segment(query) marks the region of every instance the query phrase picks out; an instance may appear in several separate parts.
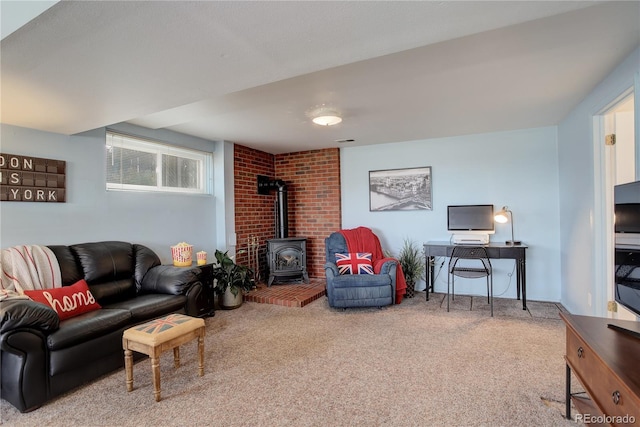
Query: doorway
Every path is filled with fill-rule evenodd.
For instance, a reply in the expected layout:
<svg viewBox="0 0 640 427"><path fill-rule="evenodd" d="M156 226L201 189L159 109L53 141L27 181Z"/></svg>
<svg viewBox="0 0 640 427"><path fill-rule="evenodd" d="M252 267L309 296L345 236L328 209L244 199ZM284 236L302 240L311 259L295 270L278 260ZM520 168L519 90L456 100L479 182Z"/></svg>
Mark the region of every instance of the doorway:
<svg viewBox="0 0 640 427"><path fill-rule="evenodd" d="M635 128L634 123L635 117L633 88L630 88L626 93L605 110L600 117L601 127L601 132L593 134L600 135L599 144L604 145L604 155L603 186L602 191L604 195L603 211L604 217L604 233L602 241L605 254L603 272L606 276L606 286L597 293L596 305L598 304L597 310L606 313L607 317L633 320L637 319L633 313L618 305L616 311L609 311L608 303L615 300L614 271L614 236L613 189L615 185L636 181L636 159L638 149L635 142Z"/></svg>

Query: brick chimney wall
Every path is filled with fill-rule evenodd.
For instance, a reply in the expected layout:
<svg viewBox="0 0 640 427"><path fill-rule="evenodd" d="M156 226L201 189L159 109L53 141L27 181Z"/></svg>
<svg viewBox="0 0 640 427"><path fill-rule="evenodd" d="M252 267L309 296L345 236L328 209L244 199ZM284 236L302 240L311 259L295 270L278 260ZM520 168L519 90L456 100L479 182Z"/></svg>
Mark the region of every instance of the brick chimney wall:
<svg viewBox="0 0 640 427"><path fill-rule="evenodd" d="M311 277L324 277L324 267L325 257L324 240L331 232L341 229L340 157L338 148L298 152L275 155L275 175L287 183L288 195L289 223L289 237L307 237L307 269Z"/></svg>
<svg viewBox="0 0 640 427"><path fill-rule="evenodd" d="M247 250L248 239L257 237L259 245L260 278L264 281L267 270L266 253L266 240L274 237L275 233L275 195L261 195L257 193L257 176L262 175L274 178L274 155L235 144L234 145L234 176L235 216L235 229L237 241L237 251ZM237 263L247 264L248 260L247 252L238 254Z"/></svg>
<svg viewBox="0 0 640 427"><path fill-rule="evenodd" d="M260 245L260 267L262 280L266 280L266 240L275 237L275 193L267 195L257 195L257 174L283 180L288 186L289 237L307 237L307 267L310 277L324 277L324 238L341 227L340 178L340 157L338 148L273 155L239 145L234 143L235 216L238 250L247 249L247 240L251 237L257 237ZM247 263L246 254L239 254L238 262Z"/></svg>

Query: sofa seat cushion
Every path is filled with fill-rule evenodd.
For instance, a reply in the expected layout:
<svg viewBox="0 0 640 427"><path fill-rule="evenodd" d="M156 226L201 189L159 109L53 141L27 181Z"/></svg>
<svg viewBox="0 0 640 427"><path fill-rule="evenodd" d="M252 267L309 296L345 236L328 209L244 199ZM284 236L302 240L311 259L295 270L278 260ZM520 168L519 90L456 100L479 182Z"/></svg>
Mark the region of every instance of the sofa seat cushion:
<svg viewBox="0 0 640 427"><path fill-rule="evenodd" d="M58 330L47 336L47 345L50 350L57 350L81 343L106 334L132 323L131 314L128 310L104 309L104 308L76 316L60 322L60 326Z"/></svg>
<svg viewBox="0 0 640 427"><path fill-rule="evenodd" d="M155 318L160 316L178 311L185 308L186 300L186 296L182 295L153 294L140 295L133 299L123 301L111 304L104 307L111 309L126 310L130 312L134 323Z"/></svg>
<svg viewBox="0 0 640 427"><path fill-rule="evenodd" d="M56 392L64 392L78 385L91 380L102 374L117 368L123 365L122 340L123 332L129 327L128 325L107 334L99 336L85 342L78 343L73 346L49 352L49 374L52 379L49 387Z"/></svg>
<svg viewBox="0 0 640 427"><path fill-rule="evenodd" d="M330 306L338 308L355 307L378 307L387 306L393 304L393 293L391 287L380 286L376 287L360 287L340 288L334 289Z"/></svg>
<svg viewBox="0 0 640 427"><path fill-rule="evenodd" d="M391 286L391 277L388 275L341 275L333 278L333 288L369 287L386 286Z"/></svg>

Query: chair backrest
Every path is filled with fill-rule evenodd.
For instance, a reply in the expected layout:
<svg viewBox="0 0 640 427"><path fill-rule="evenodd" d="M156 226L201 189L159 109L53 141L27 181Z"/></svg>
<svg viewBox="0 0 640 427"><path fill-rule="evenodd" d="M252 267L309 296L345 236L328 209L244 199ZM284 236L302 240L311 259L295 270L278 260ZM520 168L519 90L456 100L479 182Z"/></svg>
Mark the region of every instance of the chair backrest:
<svg viewBox="0 0 640 427"><path fill-rule="evenodd" d="M349 253L347 246L346 241L344 237L341 233L337 232L333 232L330 236L325 239L325 252L326 262L336 263L335 256L336 253Z"/></svg>
<svg viewBox="0 0 640 427"><path fill-rule="evenodd" d="M491 274L491 265L487 250L482 246L475 246L459 245L454 247L450 259L449 265L450 270L456 267L458 262L461 260L479 260L487 274Z"/></svg>

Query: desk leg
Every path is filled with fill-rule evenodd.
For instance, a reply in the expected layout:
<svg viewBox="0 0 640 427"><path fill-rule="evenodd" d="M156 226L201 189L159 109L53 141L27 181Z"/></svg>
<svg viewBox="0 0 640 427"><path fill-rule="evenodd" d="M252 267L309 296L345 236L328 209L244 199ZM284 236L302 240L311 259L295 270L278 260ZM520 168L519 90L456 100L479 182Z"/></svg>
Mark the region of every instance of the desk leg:
<svg viewBox="0 0 640 427"><path fill-rule="evenodd" d="M521 265L520 260L516 259L515 264L516 262L516 273L517 293L517 300L521 300Z"/></svg>
<svg viewBox="0 0 640 427"><path fill-rule="evenodd" d="M565 415L566 419L571 420L571 370L570 366L566 363L566 384L565 397L566 401L565 408Z"/></svg>
<svg viewBox="0 0 640 427"><path fill-rule="evenodd" d="M523 258L524 259L520 260L521 266L521 278L522 296L523 310L527 310L526 297L526 260L523 254Z"/></svg>
<svg viewBox="0 0 640 427"><path fill-rule="evenodd" d="M435 257L429 255L426 259L426 281L425 279L426 287L426 301L429 301L429 293L434 291L434 275Z"/></svg>
<svg viewBox="0 0 640 427"><path fill-rule="evenodd" d="M522 293L522 298L523 310L527 310L526 303L526 259L517 259L516 262L517 299L519 300Z"/></svg>

